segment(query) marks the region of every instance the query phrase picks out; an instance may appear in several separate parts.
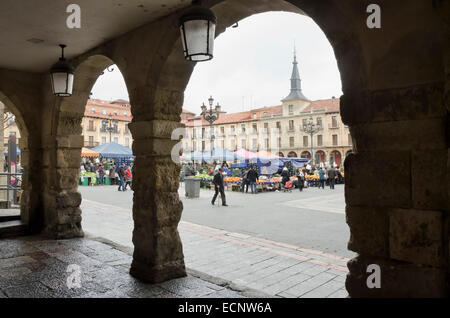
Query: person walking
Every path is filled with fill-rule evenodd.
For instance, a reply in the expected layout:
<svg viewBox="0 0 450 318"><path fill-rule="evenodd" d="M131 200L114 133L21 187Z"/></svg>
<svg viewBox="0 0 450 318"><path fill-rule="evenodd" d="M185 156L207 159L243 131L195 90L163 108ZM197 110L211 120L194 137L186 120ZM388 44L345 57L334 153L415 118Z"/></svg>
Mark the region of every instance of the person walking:
<svg viewBox="0 0 450 318"><path fill-rule="evenodd" d="M258 172L257 172L255 167L252 167L248 172L247 176L249 184L250 184L251 192L253 194L257 194L257 181L259 177Z"/></svg>
<svg viewBox="0 0 450 318"><path fill-rule="evenodd" d="M319 175L319 190L320 188L324 189L326 177L326 171L322 168L324 167L320 167L320 169L318 173Z"/></svg>
<svg viewBox="0 0 450 318"><path fill-rule="evenodd" d="M244 187L245 189L245 193L248 193L249 182L248 178L248 174L249 170L246 170L243 175L242 178L242 192L244 192Z"/></svg>
<svg viewBox="0 0 450 318"><path fill-rule="evenodd" d="M115 185L116 184L115 169L114 165L111 165L110 169L109 170L109 176L111 183L111 185Z"/></svg>
<svg viewBox="0 0 450 318"><path fill-rule="evenodd" d="M283 187L285 187L286 182L290 181L290 174L288 169L285 165L285 167L283 167L281 175L282 177L281 184L282 182Z"/></svg>
<svg viewBox="0 0 450 318"><path fill-rule="evenodd" d="M131 171L130 166L127 166L124 172L124 181L125 185L124 190L125 191L127 190L127 186L131 186L130 187L131 190L132 175Z"/></svg>
<svg viewBox="0 0 450 318"><path fill-rule="evenodd" d="M329 183L330 189L334 189L335 181L335 179L337 175L336 170L332 167L331 166L327 172L329 181Z"/></svg>
<svg viewBox="0 0 450 318"><path fill-rule="evenodd" d="M117 172L119 180L118 179L119 184L118 191L125 191L124 186L124 171L125 173L124 166L125 166L124 163L122 163L117 170Z"/></svg>
<svg viewBox="0 0 450 318"><path fill-rule="evenodd" d="M303 191L305 181L305 177L304 173L302 169L299 169L298 172L297 178L298 186L300 191Z"/></svg>
<svg viewBox="0 0 450 318"><path fill-rule="evenodd" d="M99 180L100 185L103 185L104 183L104 175L105 173L104 168L102 164L100 164L98 168Z"/></svg>
<svg viewBox="0 0 450 318"><path fill-rule="evenodd" d="M222 200L222 206L228 206L226 203L226 199L224 191L224 185L223 180L222 169L220 168L218 169L217 169L212 182L213 182L215 190L215 193L212 199L211 204L214 205L216 199L219 193L220 192Z"/></svg>

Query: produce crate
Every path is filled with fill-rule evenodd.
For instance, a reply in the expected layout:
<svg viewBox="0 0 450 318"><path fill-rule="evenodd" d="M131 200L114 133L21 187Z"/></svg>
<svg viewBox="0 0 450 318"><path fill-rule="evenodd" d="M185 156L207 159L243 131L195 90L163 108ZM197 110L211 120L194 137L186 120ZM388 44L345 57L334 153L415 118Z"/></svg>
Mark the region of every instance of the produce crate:
<svg viewBox="0 0 450 318"><path fill-rule="evenodd" d="M231 191L232 190L234 192L240 192L241 188L241 186L237 184L233 184L232 187Z"/></svg>

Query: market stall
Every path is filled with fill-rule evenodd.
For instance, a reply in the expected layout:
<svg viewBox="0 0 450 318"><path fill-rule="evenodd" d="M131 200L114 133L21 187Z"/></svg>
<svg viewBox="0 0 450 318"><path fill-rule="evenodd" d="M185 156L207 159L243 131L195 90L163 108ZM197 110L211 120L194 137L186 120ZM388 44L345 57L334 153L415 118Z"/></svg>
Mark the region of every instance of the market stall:
<svg viewBox="0 0 450 318"><path fill-rule="evenodd" d="M90 158L95 158L99 157L99 153L95 151L88 148L83 147L81 151L81 157Z"/></svg>
<svg viewBox="0 0 450 318"><path fill-rule="evenodd" d="M83 148L82 151L82 157L88 157L112 159L115 162L116 166L125 163L125 165L129 165L133 162L135 157L132 153L132 150L129 148L113 142L112 142L97 146L91 149ZM84 185L94 185L98 184L98 178L96 173L92 172L82 172L80 175L80 179L79 184ZM107 185L111 184L111 180L109 178L109 170L110 164L108 163L105 167L104 184ZM83 156L84 153L87 156Z"/></svg>

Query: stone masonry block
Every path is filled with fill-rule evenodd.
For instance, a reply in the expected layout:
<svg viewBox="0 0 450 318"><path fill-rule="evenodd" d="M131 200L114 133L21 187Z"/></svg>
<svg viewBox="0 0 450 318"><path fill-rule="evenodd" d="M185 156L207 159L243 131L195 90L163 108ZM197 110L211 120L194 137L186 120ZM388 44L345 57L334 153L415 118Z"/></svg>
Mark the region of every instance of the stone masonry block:
<svg viewBox="0 0 450 318"><path fill-rule="evenodd" d="M412 178L412 196L414 208L432 210L448 209L448 201L447 188L442 184L446 184L447 178L447 150L443 150L441 151L413 151L412 154L411 170Z"/></svg>
<svg viewBox="0 0 450 318"><path fill-rule="evenodd" d="M134 167L135 175L133 183L133 188L136 192L138 188L153 189L168 192L177 192L179 185L179 177L180 167L171 161L171 159L166 157L158 158L166 160L152 160L149 158L144 158L137 156L135 160L135 165Z"/></svg>
<svg viewBox="0 0 450 318"><path fill-rule="evenodd" d="M381 208L359 207L352 207L347 205L346 210L346 220L350 228L351 235L348 244L348 248L353 251L359 253L363 253L371 255L384 257L389 255L389 210Z"/></svg>
<svg viewBox="0 0 450 318"><path fill-rule="evenodd" d="M447 275L445 270L387 259L371 257L363 255L360 255L348 262L349 273L346 280L346 288L351 298L366 297L401 298L448 297L446 286L446 281ZM380 266L381 288L368 288L367 283L367 279L371 273L367 273L368 264L376 264Z"/></svg>
<svg viewBox="0 0 450 318"><path fill-rule="evenodd" d="M134 196L133 217L134 221L143 224L147 227L152 228L159 228L171 226L175 226L176 227L180 220L183 207L181 200L180 200L177 192L158 192L151 190L140 189L135 191Z"/></svg>
<svg viewBox="0 0 450 318"><path fill-rule="evenodd" d="M133 231L134 257L151 266L161 265L167 263L183 259L183 251L180 237L176 227L168 227L156 231L152 230L142 231Z"/></svg>
<svg viewBox="0 0 450 318"><path fill-rule="evenodd" d="M412 149L419 150L437 150L446 149L446 122L444 118L438 118L436 119L429 119L405 121L379 122L353 125L351 129L351 134L355 141L356 147L359 151L407 151Z"/></svg>
<svg viewBox="0 0 450 318"><path fill-rule="evenodd" d="M55 175L56 179L54 180L48 180L48 182L52 182L57 188L68 190L77 189L78 185L78 181L80 170L79 172L79 168L59 168L61 169L56 169L56 171Z"/></svg>
<svg viewBox="0 0 450 318"><path fill-rule="evenodd" d="M81 163L81 148L62 148L64 149L60 149L56 150L56 155L57 159L56 166L59 168L79 168Z"/></svg>
<svg viewBox="0 0 450 318"><path fill-rule="evenodd" d="M445 91L443 83L433 83L403 88L399 88L387 90L351 92L344 95L341 100L341 113L344 123L352 126L359 123L392 121L413 120L428 118L444 117L446 113L445 105L444 101Z"/></svg>
<svg viewBox="0 0 450 318"><path fill-rule="evenodd" d="M346 204L353 206L392 207L407 208L411 206L411 188L410 165L410 156L409 152L402 152L363 152L350 154L345 161L345 175L346 179L345 190Z"/></svg>
<svg viewBox="0 0 450 318"><path fill-rule="evenodd" d="M69 192L63 191L65 192L59 193L56 196L56 206L57 208L78 207L80 206L82 199L81 195L78 191L74 192Z"/></svg>
<svg viewBox="0 0 450 318"><path fill-rule="evenodd" d="M56 221L58 225L71 224L77 224L81 222L81 209L79 208L65 208L63 209L58 209L57 212L57 219Z"/></svg>
<svg viewBox="0 0 450 318"><path fill-rule="evenodd" d="M389 234L390 254L391 258L412 263L419 264L430 265L436 267L442 266L445 261L444 257L443 236L443 217L442 212L438 211L414 210L397 209L392 211L390 217L390 229Z"/></svg>
<svg viewBox="0 0 450 318"><path fill-rule="evenodd" d="M133 145L133 153L137 156L141 155L142 156L170 156L173 150L177 155L177 149L179 149L174 147L180 142L176 140L155 138L153 139L148 139L144 140L140 139L138 140L134 140Z"/></svg>
<svg viewBox="0 0 450 318"><path fill-rule="evenodd" d="M148 121L134 121L128 125L131 131L135 140L150 138L150 137L157 138L161 138L170 139L174 130L182 127L181 123L175 121L161 120L152 120Z"/></svg>
<svg viewBox="0 0 450 318"><path fill-rule="evenodd" d="M58 136L56 139L56 144L58 148L80 148L80 152L84 144L84 137L81 135L66 135L64 136Z"/></svg>

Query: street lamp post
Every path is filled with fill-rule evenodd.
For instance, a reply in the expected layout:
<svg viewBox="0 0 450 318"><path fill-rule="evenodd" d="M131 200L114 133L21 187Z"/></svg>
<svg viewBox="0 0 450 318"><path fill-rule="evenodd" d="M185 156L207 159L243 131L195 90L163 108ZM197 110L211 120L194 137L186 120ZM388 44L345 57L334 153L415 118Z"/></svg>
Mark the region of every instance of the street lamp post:
<svg viewBox="0 0 450 318"><path fill-rule="evenodd" d="M112 133L114 130L114 128L112 126L112 115L110 112L109 116L108 125L104 125L104 129L107 132L109 132L110 140L111 143L112 139ZM105 124L106 120L104 120L104 124Z"/></svg>
<svg viewBox="0 0 450 318"><path fill-rule="evenodd" d="M311 156L312 164L314 164L315 163L313 145L313 136L317 133L323 129L320 125L316 125L314 122L312 117L311 116L306 124L307 125L303 125L303 131L311 136Z"/></svg>
<svg viewBox="0 0 450 318"><path fill-rule="evenodd" d="M215 114L212 107L214 100L211 95L208 100L209 104L209 110L208 112L207 107L204 103L201 107L202 111L201 114L205 120L209 123L210 127L210 147L211 159L212 161L213 153L214 141L215 137L213 131L213 123L219 118L219 114L221 107L218 103L215 107Z"/></svg>

